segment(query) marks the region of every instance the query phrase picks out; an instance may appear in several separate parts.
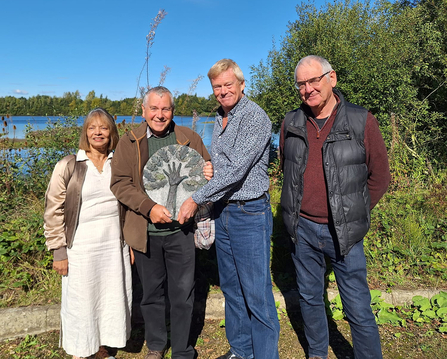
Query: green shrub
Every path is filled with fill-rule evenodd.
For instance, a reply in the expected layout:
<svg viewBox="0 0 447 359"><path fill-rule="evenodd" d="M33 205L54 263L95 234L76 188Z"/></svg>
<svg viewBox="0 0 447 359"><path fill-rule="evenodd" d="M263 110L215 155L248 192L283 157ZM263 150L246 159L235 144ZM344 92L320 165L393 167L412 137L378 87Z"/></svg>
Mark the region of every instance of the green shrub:
<svg viewBox="0 0 447 359"><path fill-rule="evenodd" d="M1 306L22 302L33 303L42 291L46 291L37 301L47 298L52 291L47 288L48 283L61 278L51 270L52 258L50 252L46 251L43 224L44 196L49 179L56 162L66 155L76 151L79 133L75 118L71 118L64 121L60 120L55 123L48 123L46 131L34 132L31 126L27 127L25 133L26 140L22 144L21 148L10 149L11 142L1 142L0 155L0 284Z"/></svg>
<svg viewBox="0 0 447 359"><path fill-rule="evenodd" d="M408 181L394 182L389 191L373 211L371 229L365 238L365 250L370 268L370 274L382 279L390 286L414 280L420 284L420 277L427 284L447 279L447 189L445 184L433 182L426 184L409 179ZM445 178L445 173L441 172L437 178L440 179Z"/></svg>

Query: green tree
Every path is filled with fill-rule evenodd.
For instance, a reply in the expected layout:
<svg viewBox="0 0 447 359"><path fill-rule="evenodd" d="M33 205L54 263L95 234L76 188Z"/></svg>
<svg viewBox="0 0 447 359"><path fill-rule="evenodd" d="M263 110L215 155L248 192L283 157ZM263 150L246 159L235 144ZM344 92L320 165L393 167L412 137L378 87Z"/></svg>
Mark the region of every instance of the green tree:
<svg viewBox="0 0 447 359"><path fill-rule="evenodd" d="M310 54L322 55L331 63L338 76L338 87L350 101L370 109L378 119L389 143L392 135L391 118L395 119L394 130L406 152L412 157L422 159L429 157L432 162L439 158L445 163L447 159L446 140L445 101L439 101L434 94L441 94L441 89L445 91L445 35L440 30L440 25L429 16L426 5L403 6L385 1L377 3L345 1L326 4L322 9L304 3L297 6L298 20L289 24L286 34L278 50L274 45L266 61L252 67L251 90L249 95L266 110L278 130L286 112L296 108L300 102L294 86L294 69L300 58Z"/></svg>
<svg viewBox="0 0 447 359"><path fill-rule="evenodd" d="M90 91L83 101L78 91L74 92L65 92L62 97L52 97L39 95L27 98L21 97L19 98L11 96L5 97L0 97L0 114L16 116L24 115L35 116L70 116L72 115L77 116L86 115L88 112L97 107L103 107L113 115L132 115L136 98L126 98L121 100L113 101L101 95L97 97L94 91ZM218 104L213 95L207 98L192 95L182 94L175 99L176 103L176 115L183 116L192 116L194 109L200 116L210 116L216 109ZM138 108L136 115L141 115L141 108Z"/></svg>
<svg viewBox="0 0 447 359"><path fill-rule="evenodd" d="M92 101L96 98L95 91L93 91L93 90L89 92L85 98L83 104L85 114L86 113L87 113L94 108L92 106Z"/></svg>

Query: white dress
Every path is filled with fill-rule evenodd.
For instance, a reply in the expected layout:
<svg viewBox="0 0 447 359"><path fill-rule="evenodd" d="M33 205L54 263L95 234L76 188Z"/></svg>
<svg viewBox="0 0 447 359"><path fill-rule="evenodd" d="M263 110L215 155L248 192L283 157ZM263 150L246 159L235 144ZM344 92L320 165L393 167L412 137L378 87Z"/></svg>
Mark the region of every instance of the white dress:
<svg viewBox="0 0 447 359"><path fill-rule="evenodd" d="M115 347L124 347L130 334L132 291L130 258L128 247L121 244L118 214L118 202L110 190L111 170L110 164L112 153L108 158L101 174L86 156L85 151L79 150L77 160L85 159L88 167L82 191L82 202L77 230L74 239L72 248L67 250L68 254L68 275L62 277L61 332L62 345L67 354L82 357L87 357L97 352L100 345Z"/></svg>

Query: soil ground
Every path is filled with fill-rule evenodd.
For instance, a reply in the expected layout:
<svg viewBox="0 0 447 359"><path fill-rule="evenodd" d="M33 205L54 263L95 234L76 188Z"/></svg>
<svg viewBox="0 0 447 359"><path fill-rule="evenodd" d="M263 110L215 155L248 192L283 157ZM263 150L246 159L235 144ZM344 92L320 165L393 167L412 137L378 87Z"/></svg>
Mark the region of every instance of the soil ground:
<svg viewBox="0 0 447 359"><path fill-rule="evenodd" d="M437 332L433 326L427 324L420 326L409 324L407 328L403 328L384 325L379 327L382 343L383 354L385 359L398 359L402 358L417 359L440 359L447 358L447 336ZM0 343L0 359L21 358L72 358L64 353L64 349L58 348L59 334L58 330L36 336L8 341ZM219 326L220 320L197 320L194 327L193 338L199 359L215 358L227 352L229 347L225 335L225 329ZM281 333L279 343L280 359L296 359L307 358L304 349L306 345L299 313L292 314L280 313ZM351 339L348 324L344 321L330 322L330 338L329 359L354 359L351 343ZM131 337L126 348L119 350L110 350L118 359L143 359L147 350L144 344L144 330L141 326L134 329ZM98 359L105 356L96 355ZM171 357L168 352L167 358Z"/></svg>

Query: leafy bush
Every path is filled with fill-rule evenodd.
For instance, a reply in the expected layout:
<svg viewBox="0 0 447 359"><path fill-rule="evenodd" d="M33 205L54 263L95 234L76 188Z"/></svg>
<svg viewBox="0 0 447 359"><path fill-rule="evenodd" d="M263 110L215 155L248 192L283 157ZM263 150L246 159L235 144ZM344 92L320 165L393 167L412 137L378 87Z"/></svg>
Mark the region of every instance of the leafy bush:
<svg viewBox="0 0 447 359"><path fill-rule="evenodd" d="M27 295L34 298L36 287L39 292L47 285L41 281L43 277L48 284L56 277L51 269L52 257L45 247L45 239L43 235L43 222L44 194L55 163L64 156L70 153L74 153L77 146L79 129L75 117L64 120L60 120L55 123L48 123L46 131L33 132L33 127L27 126L25 133L26 138L21 148L9 149L10 143L3 141L0 150L0 281L0 295L3 303L17 302L19 296L25 303Z"/></svg>
<svg viewBox="0 0 447 359"><path fill-rule="evenodd" d="M413 304L407 308L398 306L397 308L391 304L385 302L381 297L382 293L378 290L371 290L371 307L375 315L377 324L391 324L397 326L406 327L407 321L411 321L416 324L431 323L437 324L438 330L442 333L447 333L447 292L442 291L434 296L430 299L420 296L414 296L412 299ZM329 303L327 303L327 310L328 316L335 320L340 320L345 318L340 296L339 294Z"/></svg>
<svg viewBox="0 0 447 359"><path fill-rule="evenodd" d="M437 284L436 281L447 279L447 189L445 179L445 171L440 171L434 183L425 184L407 177L400 177L400 181L395 180L388 192L373 211L371 229L365 238L365 250L370 267L369 274L385 281L389 287L403 282L407 283L413 280L420 284L420 277L427 284Z"/></svg>

